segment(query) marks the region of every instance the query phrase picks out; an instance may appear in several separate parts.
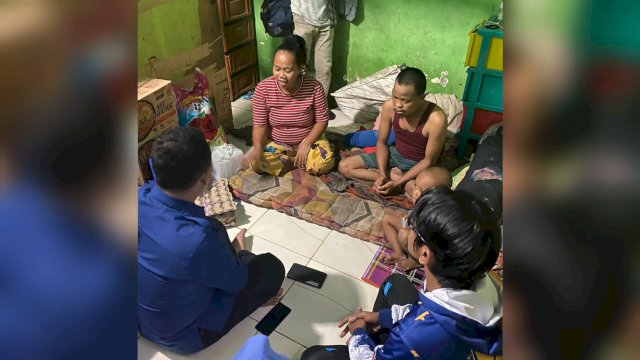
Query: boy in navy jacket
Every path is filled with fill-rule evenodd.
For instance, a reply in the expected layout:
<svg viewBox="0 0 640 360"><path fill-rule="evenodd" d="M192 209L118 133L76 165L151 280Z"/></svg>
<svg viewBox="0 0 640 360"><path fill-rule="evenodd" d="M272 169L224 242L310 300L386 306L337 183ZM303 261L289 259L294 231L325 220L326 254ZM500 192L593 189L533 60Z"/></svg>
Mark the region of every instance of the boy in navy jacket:
<svg viewBox="0 0 640 360"><path fill-rule="evenodd" d="M443 186L439 186L426 191L418 200L414 209L404 222L402 231L407 233L410 254L424 267L426 279L424 290L419 293L403 275L395 274L386 279L381 285L373 312L359 311L344 319L338 326L345 326L341 336L352 334L347 346L313 346L302 355L302 360L335 359L467 359L479 354L498 356L502 355L502 332L500 326L502 315L502 284L498 278L489 273L495 263L501 246L501 230L490 209L471 194L461 191L453 191Z"/></svg>

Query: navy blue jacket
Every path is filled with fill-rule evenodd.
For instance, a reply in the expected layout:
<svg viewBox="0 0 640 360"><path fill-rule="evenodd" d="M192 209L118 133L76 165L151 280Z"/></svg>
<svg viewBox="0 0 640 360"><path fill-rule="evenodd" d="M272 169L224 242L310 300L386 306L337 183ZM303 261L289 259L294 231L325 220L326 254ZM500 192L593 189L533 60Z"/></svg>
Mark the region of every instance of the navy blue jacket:
<svg viewBox="0 0 640 360"><path fill-rule="evenodd" d="M426 293L420 293L418 300L413 305L397 306L379 311L380 327L391 329L389 339L382 345L376 345L364 329L356 329L349 343L350 358L354 360L367 359L467 359L472 352L488 355L502 355L502 330L497 326L502 316L502 288L498 281L486 276L482 281L481 294L470 290L462 291L447 289L439 289L439 297ZM465 311L483 318L482 323L470 317ZM452 295L450 300L447 294Z"/></svg>
<svg viewBox="0 0 640 360"><path fill-rule="evenodd" d="M138 320L141 334L148 339L179 353L191 353L204 349L198 329L221 330L229 316L237 293L245 286L248 276L247 266L239 262L223 225L219 221L205 217L204 209L192 203L170 197L152 181L140 188L138 202Z"/></svg>

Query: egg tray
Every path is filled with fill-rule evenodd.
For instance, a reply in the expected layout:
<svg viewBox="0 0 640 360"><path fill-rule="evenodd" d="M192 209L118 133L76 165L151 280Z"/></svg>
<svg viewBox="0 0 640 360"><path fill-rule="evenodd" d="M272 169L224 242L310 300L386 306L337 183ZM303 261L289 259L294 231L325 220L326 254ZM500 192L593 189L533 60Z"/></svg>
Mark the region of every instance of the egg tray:
<svg viewBox="0 0 640 360"><path fill-rule="evenodd" d="M195 200L195 204L204 208L206 216L215 218L222 222L226 226L235 226L236 214L236 210L237 208L233 200L231 192L229 190L229 184L227 179L214 180L208 190L207 190Z"/></svg>

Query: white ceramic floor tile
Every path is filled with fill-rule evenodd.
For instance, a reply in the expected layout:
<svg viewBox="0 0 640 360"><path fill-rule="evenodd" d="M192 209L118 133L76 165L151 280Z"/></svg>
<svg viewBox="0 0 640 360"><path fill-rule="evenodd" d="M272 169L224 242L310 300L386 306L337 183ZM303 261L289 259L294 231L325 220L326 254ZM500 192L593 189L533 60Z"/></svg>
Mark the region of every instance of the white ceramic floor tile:
<svg viewBox="0 0 640 360"><path fill-rule="evenodd" d="M364 242L364 243L367 247L373 251L373 255L378 251L381 246L370 242Z"/></svg>
<svg viewBox="0 0 640 360"><path fill-rule="evenodd" d="M239 227L249 229L258 222L257 221L270 209L266 208L257 206L250 203L244 202L241 201L237 206L236 219L236 227Z"/></svg>
<svg viewBox="0 0 640 360"><path fill-rule="evenodd" d="M245 202L241 202L237 204L236 221L236 226L227 228L227 232L230 240L233 240L239 232L243 228L248 230L258 221L260 217L264 215L268 209L259 207Z"/></svg>
<svg viewBox="0 0 640 360"><path fill-rule="evenodd" d="M364 241L355 238L332 230L312 259L317 262L359 279L364 273L372 259L374 254Z"/></svg>
<svg viewBox="0 0 640 360"><path fill-rule="evenodd" d="M321 245L323 240L329 233L330 229L295 218L289 216L274 210L269 210L260 218L256 224L252 226L249 232L260 236L270 241L307 257L311 258Z"/></svg>
<svg viewBox="0 0 640 360"><path fill-rule="evenodd" d="M256 235L251 235L250 243L249 246L251 251L256 254L267 253L267 252L271 253L283 262L285 269L285 275L294 263L298 263L305 266L308 263L309 259L299 254L264 239ZM259 321L273 308L271 307L263 307L265 308L260 308L255 311L249 316L252 318ZM285 277L282 287L285 295L288 292L294 282L292 280Z"/></svg>
<svg viewBox="0 0 640 360"><path fill-rule="evenodd" d="M345 340L338 337L340 330L337 326L338 322L352 313L337 303L315 292L294 284L281 302L292 309L291 313L279 326L277 331L281 333L300 344L307 347L318 344L343 344Z"/></svg>
<svg viewBox="0 0 640 360"><path fill-rule="evenodd" d="M301 345L284 336L276 331L274 331L269 337L269 342L272 349L276 352L285 356L289 359L293 358L299 352L302 347Z"/></svg>
<svg viewBox="0 0 640 360"><path fill-rule="evenodd" d="M303 256L284 247L267 240L258 235L251 234L252 239L247 249L256 254L271 253L283 262L283 263L287 272L294 262L302 265L306 265L310 259Z"/></svg>
<svg viewBox="0 0 640 360"><path fill-rule="evenodd" d="M227 334L217 342L209 347L197 353L189 355L180 355L164 349L142 338L138 340L138 359L151 360L185 360L189 359L196 360L225 359L231 359L238 351L247 340L258 332L254 329L258 321L248 318L242 321L238 324Z"/></svg>
<svg viewBox="0 0 640 360"><path fill-rule="evenodd" d="M377 288L361 280L342 273L336 270L312 260L307 266L321 271L326 273L327 277L321 289L317 289L304 284L299 285L308 289L321 294L337 302L354 313L359 308L368 311L372 310L378 292Z"/></svg>
<svg viewBox="0 0 640 360"><path fill-rule="evenodd" d="M161 350L158 346L143 338L138 338L137 360L170 360L172 359L160 351L165 351L166 350Z"/></svg>
<svg viewBox="0 0 640 360"><path fill-rule="evenodd" d="M295 356L292 357L291 360L300 360L303 353L303 352L308 348L303 346L298 352Z"/></svg>

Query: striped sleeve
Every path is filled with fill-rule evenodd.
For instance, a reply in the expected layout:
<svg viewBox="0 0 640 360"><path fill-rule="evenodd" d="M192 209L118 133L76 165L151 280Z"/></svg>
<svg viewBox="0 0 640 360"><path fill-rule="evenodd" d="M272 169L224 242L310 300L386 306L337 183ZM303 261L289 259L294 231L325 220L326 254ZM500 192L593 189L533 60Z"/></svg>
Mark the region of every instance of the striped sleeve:
<svg viewBox="0 0 640 360"><path fill-rule="evenodd" d="M315 121L319 123L321 122L325 122L329 121L329 112L327 98L325 95L322 85L319 82L315 81L314 92L314 101Z"/></svg>
<svg viewBox="0 0 640 360"><path fill-rule="evenodd" d="M262 82L256 86L253 97L253 125L268 125L268 109L266 103L266 94L264 88L264 83Z"/></svg>

